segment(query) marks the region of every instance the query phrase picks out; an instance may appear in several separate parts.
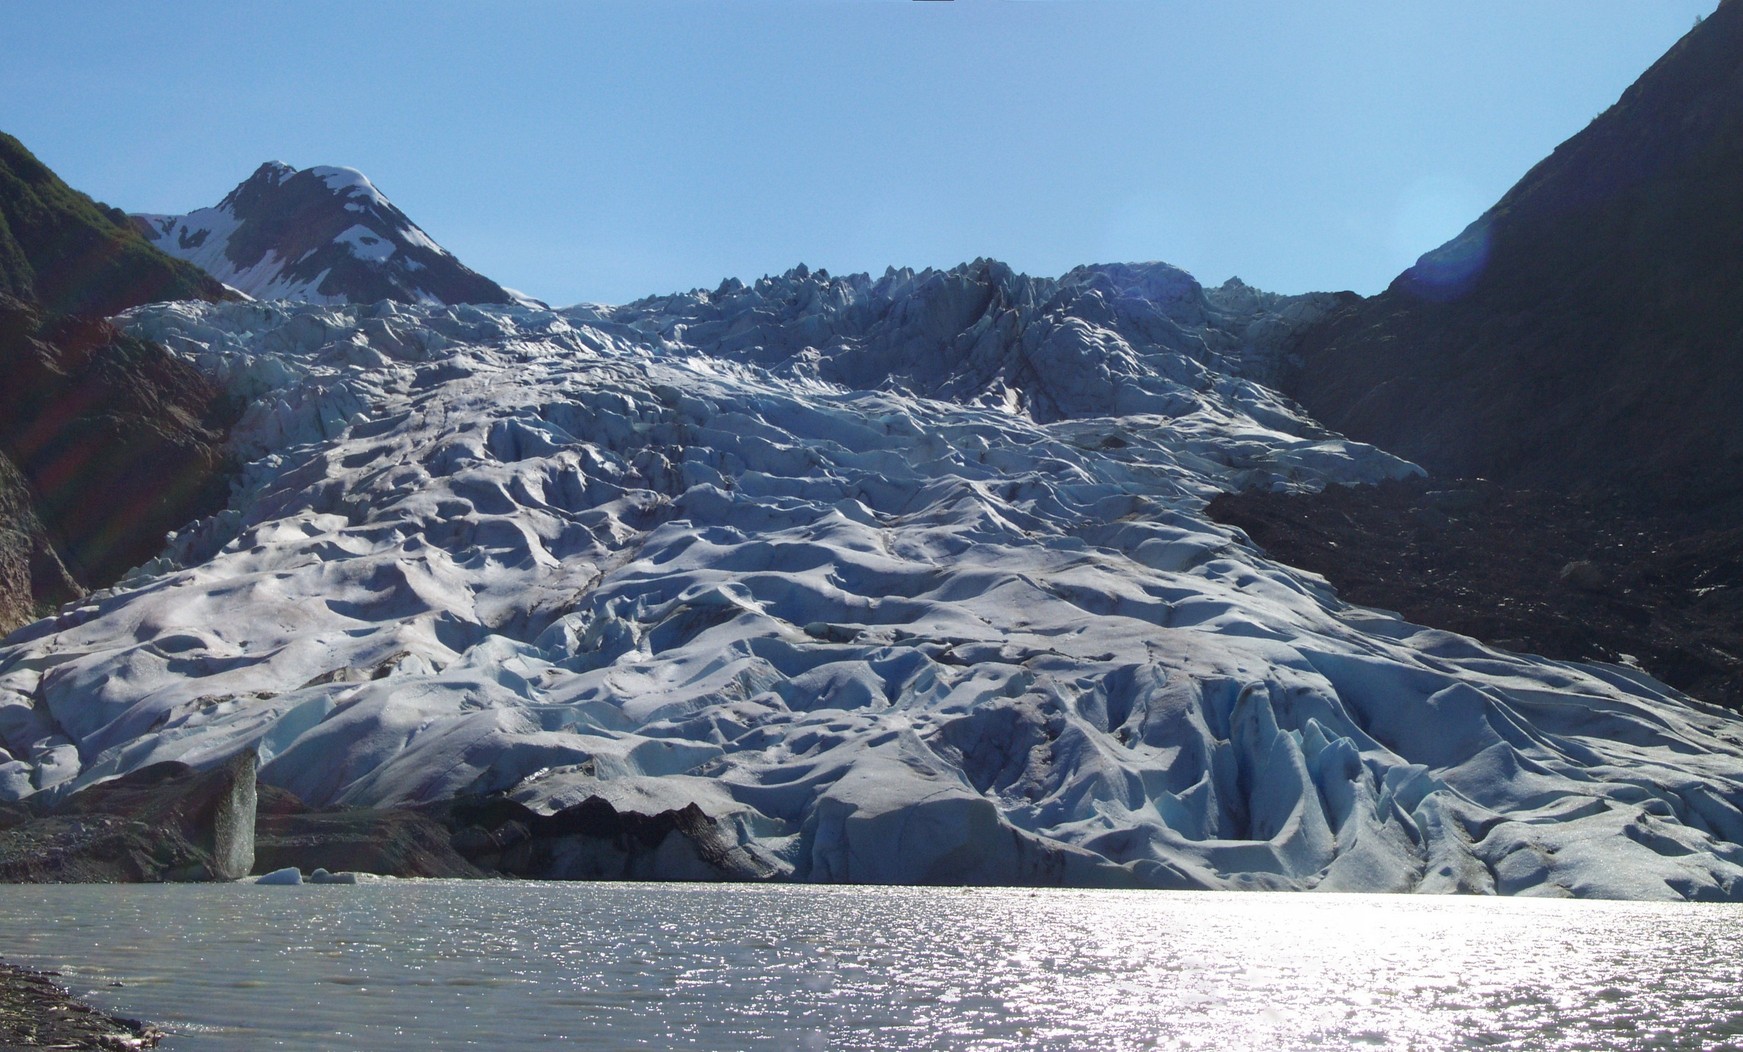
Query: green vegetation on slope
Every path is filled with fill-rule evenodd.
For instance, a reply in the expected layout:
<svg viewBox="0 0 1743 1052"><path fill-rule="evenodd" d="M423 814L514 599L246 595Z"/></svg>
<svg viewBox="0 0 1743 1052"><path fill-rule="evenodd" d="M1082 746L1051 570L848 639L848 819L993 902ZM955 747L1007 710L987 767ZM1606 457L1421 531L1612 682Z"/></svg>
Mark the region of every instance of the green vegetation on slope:
<svg viewBox="0 0 1743 1052"><path fill-rule="evenodd" d="M214 299L229 298L223 286L194 266L169 257L151 246L132 226L126 215L70 188L13 137L0 132L0 291L42 307L47 313L106 316L145 302L187 298Z"/></svg>
<svg viewBox="0 0 1743 1052"><path fill-rule="evenodd" d="M196 371L155 346L123 335L100 319L146 302L178 298L227 299L235 295L199 269L155 250L123 214L71 189L15 139L0 132L0 603L0 632L9 629L89 588L104 586L161 549L164 533L222 505L225 491L222 434L230 408Z"/></svg>

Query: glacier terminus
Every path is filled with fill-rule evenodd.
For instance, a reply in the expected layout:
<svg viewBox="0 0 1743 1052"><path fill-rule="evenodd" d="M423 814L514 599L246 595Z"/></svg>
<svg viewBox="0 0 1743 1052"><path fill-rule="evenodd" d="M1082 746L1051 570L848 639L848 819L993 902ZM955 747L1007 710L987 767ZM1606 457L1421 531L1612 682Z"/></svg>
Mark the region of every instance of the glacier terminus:
<svg viewBox="0 0 1743 1052"><path fill-rule="evenodd" d="M1627 667L1536 659L1343 602L1322 579L1275 562L1203 510L1217 492L1368 483L1420 473L1414 464L1325 430L1269 387L1294 332L1329 309L1330 296L1272 296L1233 282L1212 289L1163 264L1085 267L1045 280L982 259L952 270L840 276L810 270L614 306L178 302L137 307L119 322L195 364L248 403L230 445L241 464L228 509L191 525L127 579L9 637L0 655L0 796L56 795L166 759L206 766L254 749L262 779L316 805L393 806L496 793L548 813L596 796L638 813L697 805L731 845L744 876L775 880L1498 893L1743 899L1743 748L1733 719Z"/></svg>

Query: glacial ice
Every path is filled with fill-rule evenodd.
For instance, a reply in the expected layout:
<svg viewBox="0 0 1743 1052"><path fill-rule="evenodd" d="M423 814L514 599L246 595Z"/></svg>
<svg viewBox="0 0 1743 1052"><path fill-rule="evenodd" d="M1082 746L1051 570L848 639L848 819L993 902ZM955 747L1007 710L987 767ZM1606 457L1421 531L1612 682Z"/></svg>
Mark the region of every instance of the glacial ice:
<svg viewBox="0 0 1743 1052"><path fill-rule="evenodd" d="M496 791L550 812L594 795L644 813L696 804L773 872L792 880L1010 883L1698 898L1743 898L1743 748L1733 718L1676 694L1637 670L1519 656L1340 601L1322 579L1272 562L1202 510L1218 490L1363 482L1415 472L1412 464L1323 431L1266 386L1292 330L1328 303L1199 284L1164 265L1086 268L1046 281L983 261L952 270L836 278L807 271L609 308L164 304L134 310L123 323L194 361L250 401L233 441L244 468L228 511L179 531L163 556L115 588L12 635L0 649L0 795L55 794L162 759L204 764L255 748L263 779L317 804L391 805Z"/></svg>

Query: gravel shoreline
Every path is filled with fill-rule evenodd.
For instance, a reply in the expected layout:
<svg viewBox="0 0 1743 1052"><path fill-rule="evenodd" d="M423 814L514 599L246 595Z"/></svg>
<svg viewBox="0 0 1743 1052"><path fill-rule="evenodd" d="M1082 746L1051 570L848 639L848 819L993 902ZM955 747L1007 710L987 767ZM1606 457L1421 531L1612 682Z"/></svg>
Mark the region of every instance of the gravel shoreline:
<svg viewBox="0 0 1743 1052"><path fill-rule="evenodd" d="M158 1028L135 1020L109 1015L73 998L67 989L54 981L54 972L41 972L0 962L0 1050L48 1048L71 1050L99 1050L103 1052L124 1052L155 1047L164 1035Z"/></svg>

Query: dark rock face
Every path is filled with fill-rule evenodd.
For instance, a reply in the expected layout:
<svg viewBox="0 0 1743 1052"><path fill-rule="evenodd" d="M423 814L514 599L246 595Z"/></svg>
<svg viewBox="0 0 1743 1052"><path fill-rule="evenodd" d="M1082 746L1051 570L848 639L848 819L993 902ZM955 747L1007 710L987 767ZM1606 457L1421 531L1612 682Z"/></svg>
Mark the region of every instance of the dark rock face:
<svg viewBox="0 0 1743 1052"><path fill-rule="evenodd" d="M37 514L35 496L30 483L4 455L0 453L0 632L34 619L49 608L78 597L83 591L67 570L47 530Z"/></svg>
<svg viewBox="0 0 1743 1052"><path fill-rule="evenodd" d="M65 572L57 574L48 552L38 557L29 576L42 587L32 593L38 604L65 600L65 575L87 588L104 586L162 549L165 533L222 507L228 493L223 436L235 410L196 370L151 344L129 337L102 320L45 315L20 302L0 299L0 372L7 378L0 390L0 452L26 480L28 505L42 531L32 534L30 517L12 518L15 533L51 539Z"/></svg>
<svg viewBox="0 0 1743 1052"><path fill-rule="evenodd" d="M1743 164L1743 0L1725 0L1604 113L1533 169L1461 237L1424 257L1382 294L1336 313L1306 334L1289 392L1326 425L1416 461L1433 472L1534 485L1581 486L1620 480L1686 506L1723 505L1743 497Z"/></svg>
<svg viewBox="0 0 1743 1052"><path fill-rule="evenodd" d="M92 587L103 586L160 550L166 532L223 505L221 433L231 420L219 394L192 370L156 347L124 336L98 318L150 301L183 298L225 299L234 295L198 269L153 249L124 215L70 189L11 137L0 133L0 373L6 380L0 387L0 631L6 631Z"/></svg>
<svg viewBox="0 0 1743 1052"><path fill-rule="evenodd" d="M1656 677L1699 698L1743 710L1743 534L1736 528L1743 505L1743 232L1743 0L1725 0L1603 114L1534 168L1460 237L1425 256L1381 295L1342 308L1305 331L1284 387L1323 423L1424 465L1431 481L1297 498L1252 494L1219 498L1210 509L1284 561L1324 574L1347 599L1397 610L1413 621L1556 658L1616 660L1627 653ZM1469 506L1447 504L1453 493L1466 493Z"/></svg>
<svg viewBox="0 0 1743 1052"><path fill-rule="evenodd" d="M158 830L142 822L108 814L67 816L50 815L0 833L0 883L145 883L213 879L209 859L175 830Z"/></svg>
<svg viewBox="0 0 1743 1052"><path fill-rule="evenodd" d="M153 882L173 880L231 880L246 875L253 867L256 810L255 755L247 752L217 767L200 773L177 761L156 764L83 789L52 806L14 805L0 819L0 882Z"/></svg>
<svg viewBox="0 0 1743 1052"><path fill-rule="evenodd" d="M349 169L315 168L300 170L269 161L215 206L183 215L142 215L134 217L135 228L163 251L200 266L215 277L256 298L362 303L390 300L409 303L510 303L514 298L500 286L466 267L429 237L359 174Z"/></svg>
<svg viewBox="0 0 1743 1052"><path fill-rule="evenodd" d="M262 807L256 821L254 872L263 874L292 866L306 873L322 868L335 872L355 872L406 877L478 878L489 875L451 849L449 830L426 816L407 810L350 809L312 812L292 795L272 787L262 787Z"/></svg>
<svg viewBox="0 0 1743 1052"><path fill-rule="evenodd" d="M1743 527L1708 528L1697 514L1679 514L1632 493L1567 493L1506 487L1481 480L1417 479L1368 487L1331 487L1315 496L1251 492L1219 496L1207 509L1217 520L1239 527L1278 560L1324 575L1346 600L1397 611L1415 623L1470 635L1506 648L1566 660L1623 661L1626 654L1657 679L1702 700L1743 711Z"/></svg>
<svg viewBox="0 0 1743 1052"><path fill-rule="evenodd" d="M284 790L263 786L256 835L255 873L294 867L307 874L319 869L410 877L475 877L498 876L558 880L748 881L773 879L776 869L739 845L696 805L652 815L619 811L597 796L548 816L504 798L460 797L407 810L352 808L313 812Z"/></svg>
<svg viewBox="0 0 1743 1052"><path fill-rule="evenodd" d="M453 830L452 847L480 867L524 878L568 880L754 881L773 879L775 869L736 843L695 804L653 815L617 811L607 800L593 797L551 815L542 815L505 798L460 798L431 805L424 810Z"/></svg>

